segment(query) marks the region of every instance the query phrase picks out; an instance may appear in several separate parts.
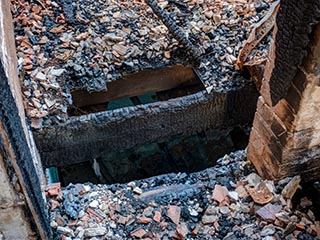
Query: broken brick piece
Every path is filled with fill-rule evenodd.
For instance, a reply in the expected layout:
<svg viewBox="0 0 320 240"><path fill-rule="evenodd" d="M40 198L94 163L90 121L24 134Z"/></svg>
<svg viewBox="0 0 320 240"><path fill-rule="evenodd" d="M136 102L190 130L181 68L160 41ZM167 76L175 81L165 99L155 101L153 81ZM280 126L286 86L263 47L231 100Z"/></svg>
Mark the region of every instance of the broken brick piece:
<svg viewBox="0 0 320 240"><path fill-rule="evenodd" d="M243 185L239 185L235 190L235 192L237 192L240 199L245 198L249 195L248 194L244 186Z"/></svg>
<svg viewBox="0 0 320 240"><path fill-rule="evenodd" d="M192 232L193 235L197 235L200 229L200 227L201 226L197 225Z"/></svg>
<svg viewBox="0 0 320 240"><path fill-rule="evenodd" d="M51 197L58 196L60 192L61 186L60 182L56 183L55 183L48 185L46 191L49 197Z"/></svg>
<svg viewBox="0 0 320 240"><path fill-rule="evenodd" d="M276 218L275 214L279 213L281 211L282 207L281 205L275 205L270 203L266 205L258 210L256 213L258 215L264 220L269 221L274 221Z"/></svg>
<svg viewBox="0 0 320 240"><path fill-rule="evenodd" d="M224 186L218 185L216 184L212 194L212 199L219 202L220 203L224 200L228 193L228 189Z"/></svg>
<svg viewBox="0 0 320 240"><path fill-rule="evenodd" d="M273 193L270 191L265 182L262 182L257 185L258 186L253 187L249 185L246 186L246 189L256 204L257 203L263 205L268 203L272 201L274 197Z"/></svg>
<svg viewBox="0 0 320 240"><path fill-rule="evenodd" d="M125 217L121 215L119 215L118 222L119 224L126 225L126 224L128 221L129 220L128 217Z"/></svg>
<svg viewBox="0 0 320 240"><path fill-rule="evenodd" d="M54 210L58 207L60 207L60 205L58 201L51 199L50 202L51 206L50 210L53 211Z"/></svg>
<svg viewBox="0 0 320 240"><path fill-rule="evenodd" d="M98 223L104 220L104 217L102 216L93 209L89 207L90 208L87 208L86 212L90 217L91 218L93 219Z"/></svg>
<svg viewBox="0 0 320 240"><path fill-rule="evenodd" d="M166 229L168 225L168 223L164 221L162 221L159 225L162 229Z"/></svg>
<svg viewBox="0 0 320 240"><path fill-rule="evenodd" d="M183 240L183 236L182 238L177 232L174 232L172 236L173 239L182 240Z"/></svg>
<svg viewBox="0 0 320 240"><path fill-rule="evenodd" d="M143 224L148 224L152 222L152 219L147 217L142 217L138 218L137 222Z"/></svg>
<svg viewBox="0 0 320 240"><path fill-rule="evenodd" d="M131 237L140 238L141 238L146 235L147 231L142 228L138 228L138 229L133 230L130 234Z"/></svg>
<svg viewBox="0 0 320 240"><path fill-rule="evenodd" d="M160 222L161 218L161 212L159 211L155 211L155 213L153 219L154 221L159 222Z"/></svg>
<svg viewBox="0 0 320 240"><path fill-rule="evenodd" d="M284 188L281 193L281 194L285 199L289 199L291 200L296 192L299 186L301 179L301 177L299 176L294 176L290 181Z"/></svg>
<svg viewBox="0 0 320 240"><path fill-rule="evenodd" d="M177 226L176 229L176 230L180 236L185 237L187 235L189 231L186 224L181 224Z"/></svg>
<svg viewBox="0 0 320 240"><path fill-rule="evenodd" d="M181 208L177 206L173 205L170 205L168 206L167 215L172 221L173 222L177 225L178 225L180 220Z"/></svg>

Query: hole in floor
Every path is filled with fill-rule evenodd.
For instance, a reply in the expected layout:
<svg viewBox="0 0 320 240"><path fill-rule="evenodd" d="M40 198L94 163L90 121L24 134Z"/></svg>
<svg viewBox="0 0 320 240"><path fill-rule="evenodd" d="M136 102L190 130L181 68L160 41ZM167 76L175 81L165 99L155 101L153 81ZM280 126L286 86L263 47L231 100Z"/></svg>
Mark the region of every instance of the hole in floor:
<svg viewBox="0 0 320 240"><path fill-rule="evenodd" d="M224 119L232 115L225 104L237 103L243 94L235 91L230 94L220 95L209 100L216 101L211 105L201 104L215 108L221 104L221 108L217 108L218 121L222 123L216 127L212 126L210 121L216 121L215 117L200 123L204 126L201 130L189 131L192 136L178 135L183 131L177 133L171 132L151 140L145 139L134 144L129 144L128 149L124 150L110 151L110 147L104 153L100 148L93 154L82 160L87 162L60 167L58 171L60 177L59 181L65 186L71 183L80 182L105 183L109 184L129 182L130 181L173 172L196 172L215 165L216 160L233 151L243 149L248 145L249 131L242 127L230 127L240 123L229 123ZM182 66L176 66L161 69L149 70L130 75L108 84L108 91L90 93L84 90L76 90L72 92L73 104L68 110L69 114L73 116L85 115L90 113L105 112L112 114L128 107L157 102L154 108L160 106L163 102L195 94L205 90L202 83L191 68ZM151 124L144 128L150 135L155 134L148 129L159 129L163 131L173 127L168 124L174 122L168 114L169 117L155 126ZM181 121L187 122L185 129L194 127L188 120L183 113ZM136 131L136 135L130 138L138 137L140 131ZM100 136L99 141L109 140ZM128 130L132 128L131 122L127 126ZM250 121L242 121L246 124L250 124ZM177 112L186 110L178 108ZM127 144L119 148L127 148ZM209 130L210 126L217 129ZM157 118L151 121L157 123ZM195 131L202 131L195 135ZM159 114L154 116L164 117ZM92 156L98 156L94 160ZM149 112L144 112L148 116Z"/></svg>
<svg viewBox="0 0 320 240"><path fill-rule="evenodd" d="M247 131L240 127L219 130L211 130L190 136L175 136L164 142L149 143L133 148L125 150L112 152L102 152L101 156L95 160L59 168L59 181L65 186L71 183L81 183L85 182L100 183L122 183L130 181L173 172L185 172L187 173L199 171L215 165L217 159L233 151L242 149L247 145L248 141ZM236 133L238 137L235 137Z"/></svg>
<svg viewBox="0 0 320 240"><path fill-rule="evenodd" d="M124 77L108 84L108 90L100 92L90 92L82 89L78 90L74 90L71 92L73 103L68 109L68 113L72 116L76 116L121 108L126 107L133 106L167 100L192 94L204 90L203 85L192 69L192 68L179 65L160 69L146 70Z"/></svg>

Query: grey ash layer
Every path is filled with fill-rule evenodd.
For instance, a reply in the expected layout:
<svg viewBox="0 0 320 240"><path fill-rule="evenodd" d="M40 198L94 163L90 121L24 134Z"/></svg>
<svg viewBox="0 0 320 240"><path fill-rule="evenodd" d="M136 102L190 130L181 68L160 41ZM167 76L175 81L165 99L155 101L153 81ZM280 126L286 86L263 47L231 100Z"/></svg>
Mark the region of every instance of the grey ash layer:
<svg viewBox="0 0 320 240"><path fill-rule="evenodd" d="M86 1L60 0L56 2L48 1L42 7L37 1L21 0L13 0L12 10L14 19L17 45L19 67L23 81L23 93L29 103L27 113L30 118L40 119L52 116L59 121L67 118L66 109L72 102L69 94L71 89L86 89L90 91L99 91L107 89L107 83L120 78L124 75L147 69L152 69L180 64L187 65L194 65L194 53L188 51L186 47L175 39L173 35L158 18L148 5L143 1L109 1ZM248 36L252 28L264 15L272 1L263 1L258 7L250 1L244 1L233 3L226 1L157 1L159 7L177 24L195 50L200 48L203 52L198 63L198 70L206 87L217 85L221 86L221 91L243 85L247 80L238 72L234 70L234 63L243 43ZM20 19L21 13L25 13L26 20ZM34 11L38 5L42 11Z"/></svg>
<svg viewBox="0 0 320 240"><path fill-rule="evenodd" d="M190 65L194 62L195 49L202 49L206 57L196 56L200 63L200 69L203 75L216 73L221 82L230 82L231 87L233 81L239 80L240 76L233 68L234 58L250 30L250 25L257 22L264 15L260 13L253 14L247 19L238 19L242 15L234 16L236 10L230 3L222 8L222 12L217 14L215 23L213 17L209 18L203 13L205 8L214 8L219 4L212 2L196 5L192 2L161 1L159 5L163 7L161 14L168 13L170 19L180 27L192 46L187 48L175 39L171 31L167 29L146 4L139 2L133 4L126 1L111 2L107 1L89 1L73 2L71 12L70 1L60 0L65 13L73 13L73 17L66 15L69 22L67 32L62 34L62 42L70 39L71 49L75 50L74 55L64 64L68 71L67 81L69 88L86 88L90 91L101 90L106 87L106 82L115 80L125 75L146 69L163 67L178 64ZM220 61L227 54L232 54L231 61ZM76 19L80 17L85 20L90 20L89 24L79 23ZM91 61L96 54L103 57L97 61ZM62 43L57 39L51 44L58 46ZM207 86L213 84L208 81Z"/></svg>

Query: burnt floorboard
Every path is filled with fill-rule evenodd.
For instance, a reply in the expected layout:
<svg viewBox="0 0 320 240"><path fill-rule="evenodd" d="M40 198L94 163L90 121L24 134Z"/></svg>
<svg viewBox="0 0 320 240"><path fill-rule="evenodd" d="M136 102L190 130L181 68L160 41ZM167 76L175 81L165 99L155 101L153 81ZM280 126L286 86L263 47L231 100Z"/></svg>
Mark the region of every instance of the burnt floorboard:
<svg viewBox="0 0 320 240"><path fill-rule="evenodd" d="M172 136L182 134L188 135L193 134L209 129L214 129L240 125L251 124L253 119L258 95L257 91L253 85L250 84L245 87L225 93L218 93L208 94L204 91L183 97L167 100L169 101L159 102L124 108L76 117L74 117L65 123L58 126L48 127L34 132L35 137L41 156L44 166L61 166L83 162L99 157L102 151L112 151L134 147L149 142L163 141Z"/></svg>

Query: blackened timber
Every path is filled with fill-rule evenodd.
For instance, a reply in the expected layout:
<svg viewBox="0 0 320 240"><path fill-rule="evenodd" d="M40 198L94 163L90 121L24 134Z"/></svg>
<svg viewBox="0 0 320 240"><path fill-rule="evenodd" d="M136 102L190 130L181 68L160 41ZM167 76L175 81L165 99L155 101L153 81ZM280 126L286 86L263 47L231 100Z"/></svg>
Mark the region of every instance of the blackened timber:
<svg viewBox="0 0 320 240"><path fill-rule="evenodd" d="M33 217L28 220L33 224L36 224L42 238L52 235L45 207L45 203L42 197L42 193L40 187L40 182L38 176L37 176L35 167L22 124L18 109L10 87L8 81L3 65L0 60L0 95L1 99L0 104L0 152L3 152L4 157L7 161L8 166L11 166L18 177L30 211Z"/></svg>
<svg viewBox="0 0 320 240"><path fill-rule="evenodd" d="M162 91L177 88L201 84L200 80L197 77L191 67L187 67L180 65L170 67L148 70L146 70L125 76L122 78L109 83L107 91L94 92L90 93L85 89L72 91L73 105L77 107L81 107L105 103L113 100L143 95L149 93Z"/></svg>
<svg viewBox="0 0 320 240"><path fill-rule="evenodd" d="M307 57L303 61L290 85L287 95L274 106L264 100L269 96L267 91L263 91L261 96L258 101L258 105L250 137L247 153L247 157L255 166L259 174L265 178L276 179L281 179L289 176L300 175L304 182L320 180L320 135L319 122L320 114L319 110L320 98L320 26L320 22L315 28L312 34Z"/></svg>
<svg viewBox="0 0 320 240"><path fill-rule="evenodd" d="M192 43L187 37L185 33L176 23L162 8L158 5L156 0L146 0L146 3L151 7L153 11L159 18L170 31L174 38L184 45L193 58L197 63L200 59L202 54L197 47L192 44Z"/></svg>
<svg viewBox="0 0 320 240"><path fill-rule="evenodd" d="M307 47L310 41L310 35L313 27L320 19L320 0L298 0L294 1L290 0L281 0L280 7L276 20L277 30L275 36L275 51L274 64L270 78L270 97L273 106L277 104L279 100L285 97L290 87L291 82L295 76L298 68L307 53Z"/></svg>
<svg viewBox="0 0 320 240"><path fill-rule="evenodd" d="M180 134L191 135L209 129L215 129L252 123L258 97L258 93L252 83L242 88L225 93L213 93L208 95L205 91L190 95L161 102L152 103L133 107L127 107L119 109L71 118L68 122L59 126L48 127L34 132L38 148L40 152L44 166L62 166L87 161L99 157L102 151L114 151L134 147L149 142L163 141L172 136Z"/></svg>
<svg viewBox="0 0 320 240"><path fill-rule="evenodd" d="M37 232L37 239L51 239L53 238L42 190L43 182L43 173L37 169L39 161L36 150L32 147L32 135L29 135L25 119L23 104L21 93L21 88L17 72L17 58L13 31L12 26L12 20L10 8L10 1L0 1L0 100L0 162L2 170L6 168L6 172L1 172L3 179L7 173L11 180L10 184L14 184L13 180L15 177L20 187L13 190L18 195L12 195L26 202L22 206L15 201L13 203L14 209L7 208L7 212L2 209L0 223L1 233L3 239L35 239L34 234L30 232L26 234L23 229L31 227L32 232ZM18 217L21 209L26 217L20 219L24 226L16 225L9 225L10 219L14 216ZM0 198L0 202L11 200L6 198L5 192L13 186L5 186L6 182L2 182ZM6 232L2 231L7 228Z"/></svg>

